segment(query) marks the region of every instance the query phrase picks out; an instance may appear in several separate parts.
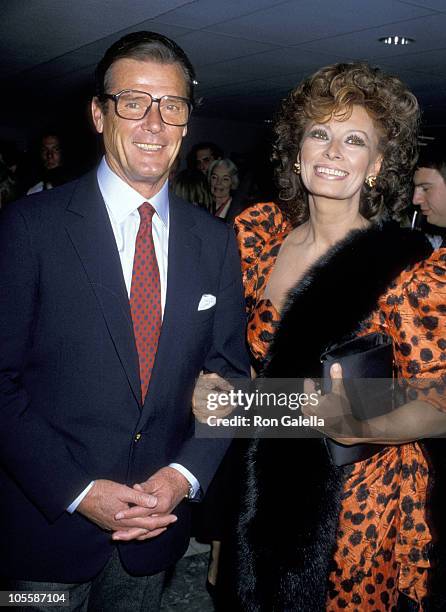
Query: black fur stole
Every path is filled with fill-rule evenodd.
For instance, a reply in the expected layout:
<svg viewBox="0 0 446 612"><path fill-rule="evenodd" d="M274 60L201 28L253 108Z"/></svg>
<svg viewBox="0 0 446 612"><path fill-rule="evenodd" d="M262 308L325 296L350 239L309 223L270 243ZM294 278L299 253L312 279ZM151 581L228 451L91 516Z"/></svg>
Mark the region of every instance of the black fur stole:
<svg viewBox="0 0 446 612"><path fill-rule="evenodd" d="M344 479L348 467L337 467L332 464L322 440L286 440L256 439L249 445L243 489L242 509L237 532L238 607L245 612L322 612L325 608ZM305 277L290 293L285 311L262 376L282 378L320 377L320 356L327 346L358 331L363 323L376 309L380 298L405 268L429 256L433 249L422 234L390 225L352 232L314 265Z"/></svg>

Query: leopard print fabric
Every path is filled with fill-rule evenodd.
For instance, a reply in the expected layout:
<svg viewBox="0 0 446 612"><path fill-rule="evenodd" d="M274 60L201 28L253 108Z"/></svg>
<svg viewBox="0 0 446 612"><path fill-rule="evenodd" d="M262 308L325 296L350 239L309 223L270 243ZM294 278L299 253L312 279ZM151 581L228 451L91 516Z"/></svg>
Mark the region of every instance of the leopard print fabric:
<svg viewBox="0 0 446 612"><path fill-rule="evenodd" d="M342 506L327 598L327 611L378 612L396 609L399 592L403 592L423 609L423 600L426 594L431 536L426 520L426 492L428 484L428 466L420 447L416 442L386 448L367 460L351 466L344 485ZM388 335L393 339L397 369L407 388L408 399L423 399L446 411L443 388L446 383L446 249L439 249L427 260L404 272L381 298L378 309L364 325L363 334L378 331ZM254 358L261 363L266 356L280 318L272 303L262 295L281 245L292 228L275 203L264 203L247 209L236 219L235 226L241 255L248 320L248 342Z"/></svg>
<svg viewBox="0 0 446 612"><path fill-rule="evenodd" d="M254 359L260 363L264 360L279 323L279 316L269 300L261 298L282 243L292 228L291 224L285 219L280 209L273 203L265 203L248 208L235 219L235 230L241 256L243 281L248 319L247 333L249 346Z"/></svg>

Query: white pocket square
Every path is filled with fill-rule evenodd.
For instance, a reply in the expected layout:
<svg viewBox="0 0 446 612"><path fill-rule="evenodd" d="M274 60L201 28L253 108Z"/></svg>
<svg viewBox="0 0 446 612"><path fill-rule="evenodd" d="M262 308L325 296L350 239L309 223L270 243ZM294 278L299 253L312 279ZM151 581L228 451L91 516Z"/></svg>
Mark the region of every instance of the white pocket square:
<svg viewBox="0 0 446 612"><path fill-rule="evenodd" d="M216 298L214 295L210 294L203 294L200 300L198 307L198 311L204 310L208 309L212 307L216 304Z"/></svg>

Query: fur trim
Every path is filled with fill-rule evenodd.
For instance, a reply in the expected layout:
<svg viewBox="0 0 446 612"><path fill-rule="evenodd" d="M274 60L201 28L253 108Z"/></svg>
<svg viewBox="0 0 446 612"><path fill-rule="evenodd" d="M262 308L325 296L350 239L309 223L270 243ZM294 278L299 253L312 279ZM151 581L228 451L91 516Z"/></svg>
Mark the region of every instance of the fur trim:
<svg viewBox="0 0 446 612"><path fill-rule="evenodd" d="M326 592L324 577L328 575L328 565L331 559L333 538L336 531L341 501L341 488L338 483L342 481L344 468L333 467L326 452L315 452L315 445L321 444L320 440L283 440L261 439L254 442L248 451L248 476L242 514L239 526L239 593L241 608L244 612L261 612L284 611L315 612L325 610Z"/></svg>
<svg viewBox="0 0 446 612"><path fill-rule="evenodd" d="M342 483L351 467L336 467L331 463L323 440L283 440L259 439L252 442L248 451L241 516L238 528L238 594L240 609L246 612L323 612L325 608L332 558L341 503ZM433 250L422 234L390 225L353 231L314 265L305 277L290 293L282 320L274 340L263 376L282 378L318 377L320 373L320 355L329 345L359 331L361 325L377 308L379 299L405 268L429 256Z"/></svg>
<svg viewBox="0 0 446 612"><path fill-rule="evenodd" d="M331 344L358 331L362 322L376 310L380 296L384 294L392 283L405 268L429 256L433 250L423 234L391 225L376 226L369 229L352 231L316 262L298 285L290 291L280 326L275 336L264 375L270 378L320 376L320 355Z"/></svg>

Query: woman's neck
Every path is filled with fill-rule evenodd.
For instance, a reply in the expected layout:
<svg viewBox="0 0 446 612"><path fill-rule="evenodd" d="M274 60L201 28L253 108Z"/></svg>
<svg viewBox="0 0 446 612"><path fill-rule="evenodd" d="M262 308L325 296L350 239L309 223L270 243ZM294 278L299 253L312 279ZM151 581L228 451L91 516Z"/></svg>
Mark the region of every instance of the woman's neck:
<svg viewBox="0 0 446 612"><path fill-rule="evenodd" d="M314 245L318 250L323 251L329 248L342 239L351 231L355 229L365 229L370 223L359 212L359 201L355 207L355 204L333 200L324 200L313 197L310 197L309 205L310 211L309 221L307 223L307 232L306 241Z"/></svg>
<svg viewBox="0 0 446 612"><path fill-rule="evenodd" d="M231 196L229 195L230 196L219 197L217 196L213 199L215 199L216 210L217 209L220 207L221 207L229 201Z"/></svg>

